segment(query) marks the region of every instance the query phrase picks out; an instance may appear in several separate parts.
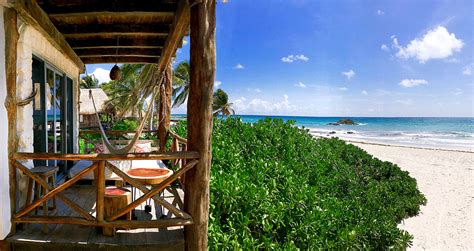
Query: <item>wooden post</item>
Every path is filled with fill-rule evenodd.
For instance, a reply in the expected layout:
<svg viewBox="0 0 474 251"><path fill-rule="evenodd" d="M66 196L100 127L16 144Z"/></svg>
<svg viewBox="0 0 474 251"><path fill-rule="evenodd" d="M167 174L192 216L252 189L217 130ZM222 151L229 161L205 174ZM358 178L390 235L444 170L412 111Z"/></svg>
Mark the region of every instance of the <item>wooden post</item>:
<svg viewBox="0 0 474 251"><path fill-rule="evenodd" d="M16 169L11 158L11 155L16 152L18 147L17 128L16 84L17 66L17 48L19 36L17 25L17 13L14 9L4 8L5 47L6 84L7 94L5 103L8 119L8 139L9 165L10 199L11 216L16 212ZM11 233L15 233L16 229L16 224L12 224L11 229Z"/></svg>
<svg viewBox="0 0 474 251"><path fill-rule="evenodd" d="M207 250L209 207L209 187L210 171L212 155L211 147L212 125L212 98L215 73L215 29L216 25L215 12L216 0L201 0L190 3L191 8L190 27L191 25L190 44L190 89L187 108L188 128L188 149L198 151L200 155L200 159L196 167L188 171L185 176L185 211L192 215L194 225L185 226L186 250Z"/></svg>
<svg viewBox="0 0 474 251"><path fill-rule="evenodd" d="M164 72L165 75L161 84L160 89L160 95L159 118L158 132L160 152L165 150L166 141L167 137L167 133L170 127L171 102L172 90L172 78L173 80L172 71L172 66L170 62Z"/></svg>
<svg viewBox="0 0 474 251"><path fill-rule="evenodd" d="M98 223L102 223L104 220L104 206L105 184L105 161L101 160L100 160L98 164L98 169L97 167L95 171L96 187L97 185L96 192L96 219Z"/></svg>

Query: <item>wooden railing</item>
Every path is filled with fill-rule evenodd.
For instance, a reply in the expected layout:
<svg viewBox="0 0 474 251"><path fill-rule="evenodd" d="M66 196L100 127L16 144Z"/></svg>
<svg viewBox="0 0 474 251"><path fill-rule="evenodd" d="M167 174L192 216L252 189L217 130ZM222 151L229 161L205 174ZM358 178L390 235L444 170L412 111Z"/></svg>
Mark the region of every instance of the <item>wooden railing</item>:
<svg viewBox="0 0 474 251"><path fill-rule="evenodd" d="M172 226L181 226L193 224L192 216L178 208L165 200L159 197L159 193L168 186L182 176L199 162L199 153L194 151L182 151L178 152L150 153L117 155L109 154L59 154L37 153L15 153L11 156L11 160L15 175L17 171L24 173L28 178L32 179L48 190L45 195L31 202L29 202L14 214L12 218L13 223L34 223L57 224L69 224L93 226L124 228L156 228ZM149 189L141 183L110 163L113 160L178 160L182 162L183 166L177 170L169 177L151 189ZM40 177L32 172L20 162L26 160L86 160L93 161L93 164L79 172L74 176L57 187L53 187ZM132 186L142 191L143 195L136 199L126 206L117 210L115 214L105 218L104 213L105 170L107 168ZM96 191L95 201L96 205L95 212L95 216L66 197L61 192L70 187L90 171L94 171ZM118 220L119 217L130 212L149 198L153 199L157 205L160 205L169 210L176 217L163 219L149 220ZM78 213L81 217L62 216L46 216L30 215L31 211L53 197L61 200L73 210ZM12 190L16 191L15 183L13 185ZM11 194L16 197L16 192ZM12 201L16 201L15 197Z"/></svg>

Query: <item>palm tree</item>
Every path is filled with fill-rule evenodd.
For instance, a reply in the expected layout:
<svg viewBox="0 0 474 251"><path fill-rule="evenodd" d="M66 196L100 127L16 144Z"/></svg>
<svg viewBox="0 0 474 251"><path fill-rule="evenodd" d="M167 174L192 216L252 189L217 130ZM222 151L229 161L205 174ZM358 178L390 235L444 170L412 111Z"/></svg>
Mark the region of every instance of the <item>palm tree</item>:
<svg viewBox="0 0 474 251"><path fill-rule="evenodd" d="M116 108L119 118L123 117L129 110L132 115L140 118L145 105L145 101L151 94L153 85L149 84L148 88L144 88L144 82L148 79L144 79L143 72L150 70L149 67L139 64L125 64L120 67L122 72L122 76L120 80L112 81L102 85L102 87L109 97L109 102Z"/></svg>
<svg viewBox="0 0 474 251"><path fill-rule="evenodd" d="M141 112L147 99L154 93L154 89L158 86L161 78L160 72L158 72L157 65L153 64L124 64L120 67L121 71L121 79L116 81L111 81L103 86L104 91L108 94L111 99L111 102L116 108L119 113L119 118L129 110L137 112L141 115ZM174 100L173 107L177 107L183 104L186 100L189 93L189 77L190 65L186 60L177 65L174 71L173 82L174 82L173 95ZM155 104L160 103L156 99Z"/></svg>
<svg viewBox="0 0 474 251"><path fill-rule="evenodd" d="M220 113L223 117L235 114L235 112L233 108L233 103L228 103L228 94L221 89L218 89L213 95L213 110L214 116L218 115Z"/></svg>
<svg viewBox="0 0 474 251"><path fill-rule="evenodd" d="M186 100L188 96L189 92L190 80L190 65L188 61L181 61L176 67L174 71L173 82L173 103L172 107L178 107L183 104Z"/></svg>
<svg viewBox="0 0 474 251"><path fill-rule="evenodd" d="M99 80L93 75L86 75L81 79L80 88L85 89L92 89L99 88Z"/></svg>

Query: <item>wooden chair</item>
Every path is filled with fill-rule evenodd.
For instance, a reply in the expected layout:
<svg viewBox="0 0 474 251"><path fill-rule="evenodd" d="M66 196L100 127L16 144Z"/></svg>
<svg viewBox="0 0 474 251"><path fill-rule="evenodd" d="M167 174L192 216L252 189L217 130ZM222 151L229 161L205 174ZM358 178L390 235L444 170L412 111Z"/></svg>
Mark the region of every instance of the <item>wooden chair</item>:
<svg viewBox="0 0 474 251"><path fill-rule="evenodd" d="M56 175L59 169L59 166L38 166L29 170L33 173L37 175L41 178L48 183L54 188L56 183ZM35 195L37 199L43 196L49 192L45 187L43 187L38 183L32 179L29 179L28 184L26 203L28 204L32 202L33 192L33 187L36 190ZM50 208L48 205L48 200L44 202L42 207L44 215L47 216L50 209L54 211L57 209L56 200L53 196L53 206ZM46 223L43 230L46 234L48 231L48 225ZM35 214L38 214L38 206L35 210Z"/></svg>

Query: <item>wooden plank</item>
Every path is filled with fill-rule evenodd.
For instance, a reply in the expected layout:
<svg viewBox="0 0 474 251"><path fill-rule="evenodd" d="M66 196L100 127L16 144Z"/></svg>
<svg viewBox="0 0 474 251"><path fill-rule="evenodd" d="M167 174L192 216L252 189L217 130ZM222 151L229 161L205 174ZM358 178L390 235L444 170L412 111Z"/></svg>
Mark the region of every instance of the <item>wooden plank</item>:
<svg viewBox="0 0 474 251"><path fill-rule="evenodd" d="M148 188L141 183L132 178L118 168L113 165L109 163L107 163L107 167L113 172L123 179L125 181L134 187L138 188L138 189L144 193L146 193L150 191ZM154 195L152 198L157 204L162 205L169 210L174 214L177 216L184 218L190 218L192 217L188 214L178 209L169 203L167 201L160 198L159 195Z"/></svg>
<svg viewBox="0 0 474 251"><path fill-rule="evenodd" d="M183 151L181 152L170 152L148 153L140 153L118 154L72 154L50 153L27 153L23 152L19 153L12 153L11 158L18 160L32 160L30 159L39 160L89 160L93 161L106 160L162 160L187 159L198 159L200 154L196 151Z"/></svg>
<svg viewBox="0 0 474 251"><path fill-rule="evenodd" d="M192 169L195 165L199 163L200 162L196 160L192 160L194 161L191 161L185 166L174 173L147 193L143 195L127 206L121 209L114 215L105 219L108 221L112 221L127 213L132 210L151 197L158 193L182 175L186 173L188 170Z"/></svg>
<svg viewBox="0 0 474 251"><path fill-rule="evenodd" d="M15 10L3 7L5 36L5 64L6 92L5 106L7 111L8 123L8 152L10 161L9 162L9 179L10 207L10 214L13 215L16 211L16 169L10 156L18 150L17 125L17 108L16 104L17 102L16 91L17 61L17 48L19 36L17 28L17 13ZM11 229L11 233L16 232L16 225L12 224Z"/></svg>
<svg viewBox="0 0 474 251"><path fill-rule="evenodd" d="M169 33L171 25L166 23L138 24L129 23L123 24L111 23L113 24L93 24L73 25L57 23L56 28L67 37L68 34L85 34L108 33L126 33L143 34L141 33L150 34L157 34L155 33L166 35Z"/></svg>
<svg viewBox="0 0 474 251"><path fill-rule="evenodd" d="M41 32L44 37L57 49L68 57L79 69L82 74L84 70L84 64L81 60L75 53L70 46L66 41L62 34L58 31L45 12L38 5L36 1L26 0L17 0L12 2L12 6L16 9L21 16L23 20Z"/></svg>
<svg viewBox="0 0 474 251"><path fill-rule="evenodd" d="M212 156L212 131L213 123L212 99L216 65L215 42L216 16L215 17L216 0L202 0L190 2L191 8L190 61L191 68L190 75L190 92L188 98L187 110L188 122L188 149L200 152L200 161L197 166L185 174L185 211L193 216L194 224L185 227L185 241L187 250L207 250L208 237L209 201L209 188L210 172Z"/></svg>
<svg viewBox="0 0 474 251"><path fill-rule="evenodd" d="M108 38L89 40L83 39L79 39L71 38L67 39L68 43L70 44L72 48L87 48L92 47L96 48L99 47L110 48L111 46L115 47L119 46L120 47L139 47L143 48L154 47L163 47L165 41L165 37L155 37L151 38L143 37L136 37L132 38L124 36L125 37L120 37L117 42L117 38Z"/></svg>
<svg viewBox="0 0 474 251"><path fill-rule="evenodd" d="M147 32L139 32L130 31L126 32L114 32L92 33L82 33L66 34L63 36L67 39L85 39L89 40L96 39L113 38L119 36L125 36L135 38L147 38L145 39L152 38L163 38L167 36L167 33Z"/></svg>
<svg viewBox="0 0 474 251"><path fill-rule="evenodd" d="M20 218L16 219L13 219L13 222L18 223L26 223L49 224L67 224L87 226L113 227L118 228L156 228L176 226L181 226L193 224L193 220L191 219L172 218L168 219L150 220L138 220L134 221L124 220L118 220L110 222L105 221L101 222L91 221L83 219L78 217L60 216L31 216L27 217Z"/></svg>
<svg viewBox="0 0 474 251"><path fill-rule="evenodd" d="M94 48L96 49L93 48L89 49L77 49L75 50L77 54L81 57L88 56L113 56L117 55L136 56L158 56L162 53L160 48L99 48L101 49Z"/></svg>
<svg viewBox="0 0 474 251"><path fill-rule="evenodd" d="M63 195L59 193L55 196L61 200L67 205L77 212L81 215L88 220L94 220L94 217L93 217L79 206L75 203ZM34 180L49 191L52 191L54 188L51 186L45 181L33 173L27 168L21 164L15 161L15 166L21 170L23 172L30 178Z"/></svg>
<svg viewBox="0 0 474 251"><path fill-rule="evenodd" d="M155 64L159 61L159 57L152 56L154 57L146 56L117 56L119 57L111 56L99 56L97 57L81 57L81 58L85 64L93 64L114 63L132 63L151 64Z"/></svg>
<svg viewBox="0 0 474 251"><path fill-rule="evenodd" d="M110 21L116 19L114 20L119 20L122 22L126 20L131 23L134 23L134 21L142 19L149 19L168 20L174 16L174 12L158 12L136 11L110 12L92 11L87 12L64 13L50 14L48 15L51 20L55 23L63 23L80 24L84 22L84 20L91 19L105 19Z"/></svg>
<svg viewBox="0 0 474 251"><path fill-rule="evenodd" d="M69 14L76 13L99 12L122 12L126 11L133 12L137 11L150 12L173 12L177 9L177 5L175 1L165 0L155 0L151 1L147 0L121 1L82 1L78 1L77 0L75 4L74 1L68 1L63 4L58 3L58 1L54 1L54 4L47 4L45 3L40 5L46 12L50 14Z"/></svg>
<svg viewBox="0 0 474 251"><path fill-rule="evenodd" d="M96 219L98 223L100 223L104 221L104 206L105 184L105 161L99 161L98 163L98 167L95 171L96 191Z"/></svg>
<svg viewBox="0 0 474 251"><path fill-rule="evenodd" d="M185 34L188 29L190 22L190 8L187 0L179 0L179 3L170 32L164 44L164 48L162 51L160 59L158 63L158 72L163 72L168 65L171 61L171 59L175 53Z"/></svg>
<svg viewBox="0 0 474 251"><path fill-rule="evenodd" d="M97 164L94 164L89 167L81 171L73 177L59 186L54 188L48 193L24 208L14 215L14 218L18 218L23 216L25 215L33 209L45 201L51 198L72 185L84 175L89 172L97 168Z"/></svg>

